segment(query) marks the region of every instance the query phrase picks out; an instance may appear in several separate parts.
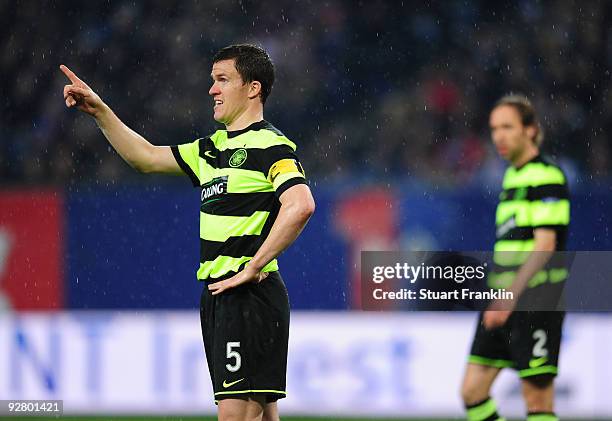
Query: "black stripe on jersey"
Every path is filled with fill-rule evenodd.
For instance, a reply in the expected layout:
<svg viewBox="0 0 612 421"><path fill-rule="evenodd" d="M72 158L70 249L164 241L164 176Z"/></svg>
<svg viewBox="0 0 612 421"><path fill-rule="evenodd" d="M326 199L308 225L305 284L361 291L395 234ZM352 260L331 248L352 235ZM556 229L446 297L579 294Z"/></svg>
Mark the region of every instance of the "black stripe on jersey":
<svg viewBox="0 0 612 421"><path fill-rule="evenodd" d="M270 232L272 227L275 222L277 217L280 210L281 205L280 201L276 200L270 209L270 213L262 229L260 236L265 239Z"/></svg>
<svg viewBox="0 0 612 421"><path fill-rule="evenodd" d="M500 201L524 200L533 201L542 200L548 198L565 199L569 199L569 192L566 184L550 184L541 186L507 189L501 194ZM525 195L525 190L527 190Z"/></svg>
<svg viewBox="0 0 612 421"><path fill-rule="evenodd" d="M550 225L536 225L530 228L534 229L543 228L555 230L555 231L560 232L567 231L568 226L566 225L552 225L548 224Z"/></svg>
<svg viewBox="0 0 612 421"><path fill-rule="evenodd" d="M249 216L258 211L269 211L276 200L274 192L260 192L258 193L227 193L219 196L215 196L201 204L201 211L212 215L235 216Z"/></svg>
<svg viewBox="0 0 612 421"><path fill-rule="evenodd" d="M232 168L229 164L230 159L237 150L245 149L247 153L247 157L245 162L237 168L242 169L262 172L267 177L267 172L274 163L282 159L294 159L299 162L293 150L287 145L276 145L264 149L258 148L250 148L246 146L242 148L227 149L222 151L218 150L210 139L203 143L199 153L200 157L206 160L206 162L214 168Z"/></svg>
<svg viewBox="0 0 612 421"><path fill-rule="evenodd" d="M501 237L497 239L497 241L508 240L529 240L534 238L533 233L533 227L529 226L530 227L516 227L511 229Z"/></svg>
<svg viewBox="0 0 612 421"><path fill-rule="evenodd" d="M200 158L204 159L208 164L215 168L219 168L220 156L220 152L215 146L210 137L206 137L200 141L199 154Z"/></svg>
<svg viewBox="0 0 612 421"><path fill-rule="evenodd" d="M280 197L285 191L294 186L300 184L307 184L304 178L300 177L296 177L289 179L279 186L275 193L277 197Z"/></svg>
<svg viewBox="0 0 612 421"><path fill-rule="evenodd" d="M528 200L534 201L541 200L549 198L564 199L569 199L569 192L566 184L552 184L548 185L544 185L530 188L528 194Z"/></svg>
<svg viewBox="0 0 612 421"><path fill-rule="evenodd" d="M543 225L541 226L515 227L510 230L501 237L496 239L496 241L509 240L529 240L534 238L534 230L536 229L543 228L550 229L555 231L557 235L557 241L565 237L567 230L567 225Z"/></svg>
<svg viewBox="0 0 612 421"><path fill-rule="evenodd" d="M200 239L200 247L201 245L200 258L200 262L212 261L220 255L238 258L245 256L254 256L265 239L265 236L259 235L246 235L242 236L230 237L227 241L223 242L211 241Z"/></svg>
<svg viewBox="0 0 612 421"><path fill-rule="evenodd" d="M260 166L267 177L270 169L275 163L283 159L290 159L295 160L297 168L304 176L304 172L301 164L297 156L291 147L287 145L277 145L269 148L256 150L256 156Z"/></svg>
<svg viewBox="0 0 612 421"><path fill-rule="evenodd" d="M179 166L189 177L194 187L200 187L200 182L195 174L186 162L182 158L179 151L178 146L170 146L173 155Z"/></svg>

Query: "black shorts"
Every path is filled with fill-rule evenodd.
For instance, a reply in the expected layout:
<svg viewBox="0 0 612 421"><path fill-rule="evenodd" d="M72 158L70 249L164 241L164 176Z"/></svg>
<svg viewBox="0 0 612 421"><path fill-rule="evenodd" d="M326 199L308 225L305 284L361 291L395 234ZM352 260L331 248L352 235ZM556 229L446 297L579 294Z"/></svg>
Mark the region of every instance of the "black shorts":
<svg viewBox="0 0 612 421"><path fill-rule="evenodd" d="M504 326L490 330L485 329L482 323L483 313L480 313L479 319L468 362L500 368L510 367L516 369L520 377L524 378L543 374L555 376L558 371L558 363L563 321L565 313L557 311L553 312L513 312Z"/></svg>
<svg viewBox="0 0 612 421"><path fill-rule="evenodd" d="M213 296L205 285L201 296L200 313L202 332L207 362L212 381L216 401L229 398L242 398L251 394L264 394L267 402L273 402L285 396L289 324L289 304L287 291L279 272L271 272L267 278L257 284L246 284L227 290L220 294Z"/></svg>

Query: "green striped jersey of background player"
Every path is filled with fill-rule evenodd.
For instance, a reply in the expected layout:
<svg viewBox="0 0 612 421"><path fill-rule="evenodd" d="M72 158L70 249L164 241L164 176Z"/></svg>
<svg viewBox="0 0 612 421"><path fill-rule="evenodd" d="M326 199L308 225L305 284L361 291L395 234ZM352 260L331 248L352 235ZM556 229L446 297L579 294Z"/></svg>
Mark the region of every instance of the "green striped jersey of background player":
<svg viewBox="0 0 612 421"><path fill-rule="evenodd" d="M296 145L270 123L264 120L237 131L218 130L212 135L192 142L171 147L176 160L195 186L201 187L200 241L201 245L200 265L197 274L198 279L211 281L232 276L240 271L255 254L269 233L280 207L278 197L286 190L295 185L305 183L305 174L296 154ZM278 270L277 259L272 259L261 272L270 272Z"/></svg>
<svg viewBox="0 0 612 421"><path fill-rule="evenodd" d="M490 288L509 288L516 277L518 271L528 258L530 253L534 248L534 232L539 229L547 229L554 233L555 251L562 251L566 249L567 231L570 220L570 209L569 192L566 178L562 170L548 158L538 153L526 162L522 162L519 166L510 165L506 171L503 180L503 190L500 195L496 213L496 240L494 250L494 268L488 279ZM563 283L568 275L564 254L557 253L527 282L527 288L523 291L516 309L554 310L563 290ZM511 95L501 99L498 104L511 103L515 107L531 108L526 98L518 95ZM512 151L507 145L499 143L495 146L502 157L513 163ZM543 137L540 127L534 139L537 148L541 145ZM525 111L521 115L533 115ZM527 121L526 126L536 123Z"/></svg>

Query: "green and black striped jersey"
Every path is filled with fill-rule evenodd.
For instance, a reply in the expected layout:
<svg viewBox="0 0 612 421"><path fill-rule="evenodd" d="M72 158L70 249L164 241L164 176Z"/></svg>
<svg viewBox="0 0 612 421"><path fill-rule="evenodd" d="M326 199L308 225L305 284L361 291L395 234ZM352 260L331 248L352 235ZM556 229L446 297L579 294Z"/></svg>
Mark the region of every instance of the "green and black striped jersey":
<svg viewBox="0 0 612 421"><path fill-rule="evenodd" d="M570 205L568 188L566 178L558 166L539 156L538 156L519 168L511 167L507 169L503 181L503 190L496 212L496 239L494 251L494 269L488 278L489 288L506 288L510 287L520 266L525 262L534 247L534 230L538 228L548 228L556 231L556 251L565 251L568 225L570 221ZM563 283L568 273L563 256L555 255L544 268L527 283L529 288Z"/></svg>
<svg viewBox="0 0 612 421"><path fill-rule="evenodd" d="M296 145L266 121L260 121L238 131L218 130L212 135L192 142L171 147L172 152L180 167L189 177L195 186L201 188L200 231L201 251L197 279L213 281L227 278L242 270L255 254L269 233L280 208L279 195L294 185L305 183L304 171L295 153ZM278 270L278 264L275 258L263 268L264 273Z"/></svg>

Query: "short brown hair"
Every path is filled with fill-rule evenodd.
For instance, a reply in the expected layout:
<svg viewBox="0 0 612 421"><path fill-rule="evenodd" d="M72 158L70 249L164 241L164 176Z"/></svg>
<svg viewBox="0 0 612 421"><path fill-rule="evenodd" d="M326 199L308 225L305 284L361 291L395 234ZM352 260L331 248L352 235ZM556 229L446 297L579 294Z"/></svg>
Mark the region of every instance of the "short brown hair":
<svg viewBox="0 0 612 421"><path fill-rule="evenodd" d="M494 108L504 105L514 107L520 115L522 124L525 126L532 126L536 128L536 133L533 139L534 144L539 147L542 145L544 138L544 133L535 111L535 109L527 96L520 94L508 94L499 99L495 104Z"/></svg>
<svg viewBox="0 0 612 421"><path fill-rule="evenodd" d="M228 46L218 51L213 58L213 63L224 60L235 59L235 68L245 83L256 81L261 82L261 101L263 105L270 94L274 81L274 66L268 54L263 48L249 44L239 44Z"/></svg>

